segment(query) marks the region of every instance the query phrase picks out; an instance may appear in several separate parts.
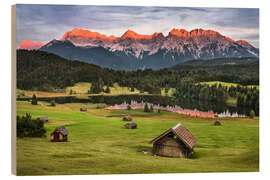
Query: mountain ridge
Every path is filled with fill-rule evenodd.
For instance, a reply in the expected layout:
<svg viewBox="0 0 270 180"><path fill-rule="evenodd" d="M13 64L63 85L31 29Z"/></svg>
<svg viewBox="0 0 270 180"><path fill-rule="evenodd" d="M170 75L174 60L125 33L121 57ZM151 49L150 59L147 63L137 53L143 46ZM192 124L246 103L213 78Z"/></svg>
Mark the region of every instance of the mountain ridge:
<svg viewBox="0 0 270 180"><path fill-rule="evenodd" d="M139 34L131 30L127 30L122 36L118 37L112 35L108 36L100 33L82 29L75 28L65 33L60 40L53 40L41 47L40 50L51 52L66 58L79 60L99 65L103 67L118 69L129 70L149 68L157 69L169 67L188 60L199 59L231 58L254 57L259 58L259 50L244 40L240 40L236 41L213 30L195 29L191 31L187 31L183 29L172 29L166 37L161 33L156 32L150 35ZM106 54L104 56L98 52Z"/></svg>

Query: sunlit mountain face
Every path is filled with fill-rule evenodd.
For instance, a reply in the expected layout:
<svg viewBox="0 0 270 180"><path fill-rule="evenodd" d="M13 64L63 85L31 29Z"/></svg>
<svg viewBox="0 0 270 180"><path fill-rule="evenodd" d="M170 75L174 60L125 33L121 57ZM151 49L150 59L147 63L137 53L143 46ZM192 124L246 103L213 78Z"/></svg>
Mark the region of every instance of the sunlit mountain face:
<svg viewBox="0 0 270 180"><path fill-rule="evenodd" d="M44 43L40 42L33 42L30 40L26 40L22 41L18 48L19 49L29 49L27 50L37 49L44 45Z"/></svg>

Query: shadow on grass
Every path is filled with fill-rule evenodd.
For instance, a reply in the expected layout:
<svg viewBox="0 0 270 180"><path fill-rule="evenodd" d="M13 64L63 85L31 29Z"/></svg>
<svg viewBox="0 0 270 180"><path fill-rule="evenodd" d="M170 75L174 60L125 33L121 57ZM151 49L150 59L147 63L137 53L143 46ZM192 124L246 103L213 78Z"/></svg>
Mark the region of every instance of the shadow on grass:
<svg viewBox="0 0 270 180"><path fill-rule="evenodd" d="M148 151L152 151L152 146L146 146L138 145L136 146L130 146L131 149L135 149L137 152Z"/></svg>

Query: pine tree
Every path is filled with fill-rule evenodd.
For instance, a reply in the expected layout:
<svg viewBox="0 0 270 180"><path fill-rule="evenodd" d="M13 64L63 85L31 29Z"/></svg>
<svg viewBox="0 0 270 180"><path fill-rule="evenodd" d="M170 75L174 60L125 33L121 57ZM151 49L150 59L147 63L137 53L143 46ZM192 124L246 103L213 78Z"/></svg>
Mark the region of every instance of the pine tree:
<svg viewBox="0 0 270 180"><path fill-rule="evenodd" d="M149 112L153 112L154 110L152 105L151 104Z"/></svg>
<svg viewBox="0 0 270 180"><path fill-rule="evenodd" d="M165 90L165 94L168 95L169 89L168 85L166 85Z"/></svg>
<svg viewBox="0 0 270 180"><path fill-rule="evenodd" d="M144 112L149 112L149 109L147 103L145 103L144 110Z"/></svg>
<svg viewBox="0 0 270 180"><path fill-rule="evenodd" d="M129 104L127 107L127 110L131 110L131 106Z"/></svg>
<svg viewBox="0 0 270 180"><path fill-rule="evenodd" d="M32 103L31 101L32 105L37 105L38 103L37 98L35 94L33 94L32 99Z"/></svg>

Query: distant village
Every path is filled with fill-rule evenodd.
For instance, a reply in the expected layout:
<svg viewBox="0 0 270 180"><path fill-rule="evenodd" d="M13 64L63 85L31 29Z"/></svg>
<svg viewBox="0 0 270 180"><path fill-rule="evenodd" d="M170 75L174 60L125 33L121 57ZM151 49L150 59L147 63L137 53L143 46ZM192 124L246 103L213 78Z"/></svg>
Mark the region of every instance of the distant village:
<svg viewBox="0 0 270 180"><path fill-rule="evenodd" d="M150 107L152 106L154 110L155 109L164 110L177 113L194 117L211 118L216 118L214 117L223 118L231 118L242 117L246 117L246 116L242 114L238 114L237 112L233 113L230 113L228 110L224 112L217 114L219 113L215 113L211 110L206 112L197 110L198 109L183 109L182 107L175 105L176 106L171 106L167 105L167 106L156 105L142 101L142 102L131 101L131 103L129 104L125 102L123 103L118 105L118 104L111 106L106 107L105 109L110 110L123 109L127 109L129 105L131 109L143 109L146 104Z"/></svg>

